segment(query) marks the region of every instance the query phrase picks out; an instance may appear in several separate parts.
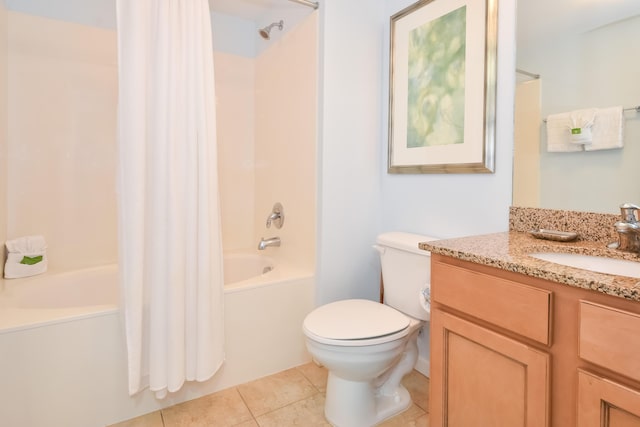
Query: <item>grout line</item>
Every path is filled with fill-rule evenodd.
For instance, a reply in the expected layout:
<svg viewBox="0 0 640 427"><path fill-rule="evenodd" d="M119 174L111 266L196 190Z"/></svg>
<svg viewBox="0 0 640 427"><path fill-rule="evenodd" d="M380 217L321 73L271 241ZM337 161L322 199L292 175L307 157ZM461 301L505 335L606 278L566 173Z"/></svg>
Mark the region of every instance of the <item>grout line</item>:
<svg viewBox="0 0 640 427"><path fill-rule="evenodd" d="M303 378L307 381L312 388L316 390L316 392L321 393L323 393L322 392L311 379L306 375L304 373L300 368L299 370L297 366L296 369L297 370L299 374L301 374Z"/></svg>
<svg viewBox="0 0 640 427"><path fill-rule="evenodd" d="M257 424L259 425L259 424L256 417L251 409L247 403L238 386L234 386L233 388L234 388L240 397L245 407L251 416L253 421Z"/></svg>
<svg viewBox="0 0 640 427"><path fill-rule="evenodd" d="M262 414L261 414L257 417L255 417L255 421L260 425L257 420L258 417L260 417L282 410L293 405L312 398L318 395L324 396L323 392L317 391L317 392L313 394L289 403L281 407L274 409L271 410Z"/></svg>

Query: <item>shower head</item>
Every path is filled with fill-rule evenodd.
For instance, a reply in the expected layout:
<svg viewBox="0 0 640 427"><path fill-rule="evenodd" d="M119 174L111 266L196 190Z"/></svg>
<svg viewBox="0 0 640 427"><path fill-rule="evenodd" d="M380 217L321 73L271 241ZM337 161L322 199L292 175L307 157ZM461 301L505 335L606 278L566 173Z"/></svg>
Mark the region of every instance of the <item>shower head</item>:
<svg viewBox="0 0 640 427"><path fill-rule="evenodd" d="M278 29L282 31L283 29L283 20L278 21L280 22L275 22L259 30L259 34L263 39L268 40L270 39L270 32L273 27L278 27Z"/></svg>

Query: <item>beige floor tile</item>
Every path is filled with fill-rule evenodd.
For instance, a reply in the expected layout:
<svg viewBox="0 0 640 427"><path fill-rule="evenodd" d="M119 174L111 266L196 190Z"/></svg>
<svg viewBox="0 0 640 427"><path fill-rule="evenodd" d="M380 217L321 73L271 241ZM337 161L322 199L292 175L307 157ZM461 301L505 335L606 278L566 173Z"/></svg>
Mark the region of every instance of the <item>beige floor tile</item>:
<svg viewBox="0 0 640 427"><path fill-rule="evenodd" d="M301 372L294 368L279 373L238 386L238 390L242 396L243 399L255 417L280 408L292 403L309 397L317 393L316 389L305 377Z"/></svg>
<svg viewBox="0 0 640 427"><path fill-rule="evenodd" d="M326 388L328 373L327 369L319 365L314 362L311 362L304 365L298 366L297 369L322 393L326 392Z"/></svg>
<svg viewBox="0 0 640 427"><path fill-rule="evenodd" d="M330 425L324 417L324 395L317 393L309 398L299 401L263 415L256 418L260 427L280 427L287 426L324 427Z"/></svg>
<svg viewBox="0 0 640 427"><path fill-rule="evenodd" d="M418 371L414 370L404 377L402 382L409 392L414 403L426 412L429 412L429 379Z"/></svg>
<svg viewBox="0 0 640 427"><path fill-rule="evenodd" d="M163 427L163 422L162 417L160 411L156 411L148 414L115 424L114 424L109 427Z"/></svg>
<svg viewBox="0 0 640 427"><path fill-rule="evenodd" d="M418 426L422 426L422 424L417 424L417 421L426 414L425 411L420 408L415 404L412 404L407 410L396 416L380 424L380 427L401 427Z"/></svg>
<svg viewBox="0 0 640 427"><path fill-rule="evenodd" d="M430 426L429 419L429 414L424 414L424 415L415 420L415 423L411 425L413 426L418 427L428 427Z"/></svg>
<svg viewBox="0 0 640 427"><path fill-rule="evenodd" d="M259 427L258 423L254 420L252 418L252 420L244 422L240 424L235 425L232 427Z"/></svg>
<svg viewBox="0 0 640 427"><path fill-rule="evenodd" d="M164 420L164 427L222 427L235 426L244 422L253 420L251 413L243 401L236 387L222 391L164 409L162 413Z"/></svg>
<svg viewBox="0 0 640 427"><path fill-rule="evenodd" d="M271 376L187 402L159 411L116 424L110 427L163 427L163 418L165 427L239 427L330 426L324 417L324 394L326 390L327 370L312 362ZM428 404L429 379L418 372L414 371L403 378L403 383L412 396L413 405L406 411L380 425L384 427L429 427ZM256 417L254 421L251 411Z"/></svg>

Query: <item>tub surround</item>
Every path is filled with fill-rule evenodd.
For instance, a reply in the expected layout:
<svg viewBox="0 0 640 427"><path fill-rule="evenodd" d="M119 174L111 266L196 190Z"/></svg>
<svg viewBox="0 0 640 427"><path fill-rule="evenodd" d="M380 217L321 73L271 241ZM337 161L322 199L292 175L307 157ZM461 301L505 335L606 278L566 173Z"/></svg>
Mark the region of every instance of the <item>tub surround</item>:
<svg viewBox="0 0 640 427"><path fill-rule="evenodd" d="M565 266L533 258L528 254L538 252L564 252L640 261L638 254L606 248L608 244L617 240L613 227L618 215L526 208L510 208L510 231L507 232L419 243L419 247L434 253L547 280L579 288L588 289L634 301L640 301L640 279L599 273ZM571 242L557 242L537 239L530 235L527 231L541 228L578 232L578 240Z"/></svg>

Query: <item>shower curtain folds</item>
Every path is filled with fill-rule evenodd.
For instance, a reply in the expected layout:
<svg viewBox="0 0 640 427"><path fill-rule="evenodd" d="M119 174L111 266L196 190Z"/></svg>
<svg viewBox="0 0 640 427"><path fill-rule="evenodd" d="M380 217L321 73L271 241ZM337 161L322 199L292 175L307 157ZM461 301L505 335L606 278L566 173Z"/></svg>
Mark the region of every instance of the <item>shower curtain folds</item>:
<svg viewBox="0 0 640 427"><path fill-rule="evenodd" d="M224 361L223 338L223 282L221 236L219 220L213 56L208 0L117 0L119 79L118 138L118 188L119 266L124 321L127 344L130 395L148 387L160 398L181 388L185 381L203 381L212 377Z"/></svg>

